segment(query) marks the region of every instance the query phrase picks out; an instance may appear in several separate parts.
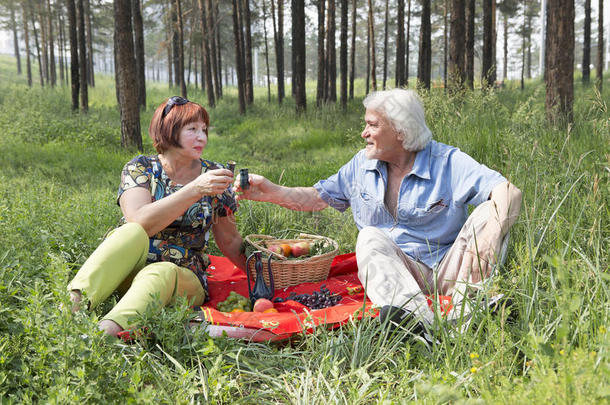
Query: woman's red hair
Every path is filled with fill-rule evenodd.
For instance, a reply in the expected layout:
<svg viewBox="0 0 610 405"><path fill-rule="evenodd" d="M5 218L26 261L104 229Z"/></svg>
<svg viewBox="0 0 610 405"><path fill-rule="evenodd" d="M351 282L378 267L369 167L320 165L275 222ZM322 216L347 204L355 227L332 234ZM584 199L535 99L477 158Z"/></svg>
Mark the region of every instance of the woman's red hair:
<svg viewBox="0 0 610 405"><path fill-rule="evenodd" d="M180 148L179 138L180 130L186 125L194 122L203 121L209 128L209 115L205 109L200 105L191 101L182 105L173 105L171 109L166 116L162 118L163 111L167 104L168 99L158 106L153 115L149 128L149 134L158 153L163 153L172 147L176 147Z"/></svg>

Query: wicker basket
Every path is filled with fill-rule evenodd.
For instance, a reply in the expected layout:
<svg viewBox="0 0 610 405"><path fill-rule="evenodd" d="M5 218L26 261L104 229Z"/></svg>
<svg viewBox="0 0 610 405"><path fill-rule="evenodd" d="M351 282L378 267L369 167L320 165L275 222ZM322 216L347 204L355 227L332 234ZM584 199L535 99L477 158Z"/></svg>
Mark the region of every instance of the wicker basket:
<svg viewBox="0 0 610 405"><path fill-rule="evenodd" d="M271 236L254 234L246 236L246 243L261 251L268 256L263 261L263 270L265 282L269 285L268 268L268 257L273 257L271 265L275 289L283 288L308 282L314 282L325 280L328 276L331 264L338 251L338 243L331 238L301 233L298 239L277 239ZM270 243L278 244L285 243L293 243L305 241L316 241L323 240L334 248L332 251L323 254L301 259L294 259L288 260L285 256L271 251L266 247ZM254 266L255 260L250 260L248 268L252 279L256 279L256 272Z"/></svg>

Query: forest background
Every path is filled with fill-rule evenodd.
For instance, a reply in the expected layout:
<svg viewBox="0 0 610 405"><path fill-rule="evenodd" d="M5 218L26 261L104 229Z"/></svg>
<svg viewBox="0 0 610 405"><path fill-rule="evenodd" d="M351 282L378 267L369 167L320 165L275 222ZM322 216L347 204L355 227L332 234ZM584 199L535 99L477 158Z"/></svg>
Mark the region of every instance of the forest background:
<svg viewBox="0 0 610 405"><path fill-rule="evenodd" d="M553 42L535 43L533 22L540 14L540 3L520 2L505 24L512 38L504 64L503 41L493 40L503 28L501 2L475 2L474 44L456 53L459 23L452 20L454 1L357 1L356 34L332 40L331 2L274 1L275 30L270 1L60 1L0 1L0 16L10 32L14 27L19 51L0 58L0 388L1 403L43 402L322 403L598 403L610 400L608 297L610 127L608 78L603 79L603 32L594 8L590 22L589 64L586 60L586 20L553 16L549 30L566 23L572 37L559 41L563 66L552 58ZM69 314L66 283L121 216L114 199L121 166L139 151L154 153L146 131L153 109L170 95L183 94L209 108L213 129L204 157L221 162L231 159L284 185L309 185L330 175L361 148L362 99L370 90L383 88L405 85L417 89L425 104L427 120L436 140L455 146L505 175L525 193L522 214L512 233L508 259L489 294L502 291L511 301L496 314L481 310L461 335L445 322L434 332L439 344L430 345L400 334L390 335L368 318L331 331L319 329L312 334L283 344L257 344L227 339L210 339L199 329L184 328L192 312L183 301L161 311L142 314L142 323L152 327L156 338L127 346L96 331L96 320L115 303L116 296L92 313ZM238 213L239 232L277 234L299 231L327 235L338 241L342 252L352 251L357 233L349 212L298 213L266 204L243 202ZM571 94L553 92L558 82L546 70L562 71L558 78L571 86ZM553 2L578 15L586 15L584 2ZM138 26L137 10L142 13L141 48L134 27L125 41L125 26ZM248 47L257 55L259 69L248 72ZM302 40L303 64L294 58L295 40ZM426 3L430 6L429 32L421 22ZM280 65L284 65L284 95L280 96ZM338 1L335 13L341 22L342 5L355 3ZM211 20L198 19L209 4ZM512 80L497 65L519 74ZM286 24L279 30L279 3ZM284 44L284 57L277 61L278 45ZM467 52L473 49L471 78ZM247 27L251 27L251 47L247 46ZM396 24L401 9L404 24ZM245 9L252 11L247 25Z"/></svg>

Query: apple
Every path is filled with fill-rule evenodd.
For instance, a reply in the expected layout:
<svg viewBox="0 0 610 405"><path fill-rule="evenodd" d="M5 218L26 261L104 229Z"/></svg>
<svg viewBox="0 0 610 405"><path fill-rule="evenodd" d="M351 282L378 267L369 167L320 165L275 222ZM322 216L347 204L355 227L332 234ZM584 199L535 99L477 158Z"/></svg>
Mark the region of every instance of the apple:
<svg viewBox="0 0 610 405"><path fill-rule="evenodd" d="M291 246L291 251L293 256L296 257L307 255L309 254L311 245L309 242L303 241L304 242L299 242Z"/></svg>
<svg viewBox="0 0 610 405"><path fill-rule="evenodd" d="M255 301L253 308L253 312L263 312L269 309L274 307L273 303L269 300L265 298L260 298Z"/></svg>
<svg viewBox="0 0 610 405"><path fill-rule="evenodd" d="M275 245L270 245L268 246L268 250L270 250L270 251L278 254L283 255L284 252L281 246L279 245L277 245L273 244Z"/></svg>

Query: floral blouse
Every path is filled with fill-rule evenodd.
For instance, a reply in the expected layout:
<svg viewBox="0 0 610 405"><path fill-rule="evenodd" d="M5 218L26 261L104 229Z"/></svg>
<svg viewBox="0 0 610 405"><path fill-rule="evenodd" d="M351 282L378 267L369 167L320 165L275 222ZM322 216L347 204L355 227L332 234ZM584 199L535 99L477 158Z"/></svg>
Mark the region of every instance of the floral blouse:
<svg viewBox="0 0 610 405"><path fill-rule="evenodd" d="M190 207L170 225L150 238L149 250L147 263L169 261L183 267L188 268L196 274L207 294L207 277L205 271L210 262L208 256L204 253L208 243L210 230L216 218L229 215L237 210L237 206L234 193L230 187L224 193L213 196L205 196ZM124 191L136 187L147 188L151 193L153 202L165 197L180 190L184 185L175 183L169 178L163 168L158 156L149 156L139 155L126 164L123 169L118 193L117 202ZM223 168L218 163L202 159L202 174L208 170Z"/></svg>

